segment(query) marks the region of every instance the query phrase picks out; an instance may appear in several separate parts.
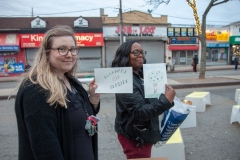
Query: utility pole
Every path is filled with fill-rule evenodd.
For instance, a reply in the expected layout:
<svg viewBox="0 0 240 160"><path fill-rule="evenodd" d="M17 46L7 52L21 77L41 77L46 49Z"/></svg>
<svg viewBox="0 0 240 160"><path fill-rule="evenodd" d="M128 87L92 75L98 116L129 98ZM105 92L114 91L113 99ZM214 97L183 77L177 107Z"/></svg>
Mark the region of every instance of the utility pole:
<svg viewBox="0 0 240 160"><path fill-rule="evenodd" d="M120 46L123 42L123 25L122 12L122 4L121 0L120 1L120 6L119 10L120 20Z"/></svg>
<svg viewBox="0 0 240 160"><path fill-rule="evenodd" d="M32 6L32 17L34 17L33 8Z"/></svg>

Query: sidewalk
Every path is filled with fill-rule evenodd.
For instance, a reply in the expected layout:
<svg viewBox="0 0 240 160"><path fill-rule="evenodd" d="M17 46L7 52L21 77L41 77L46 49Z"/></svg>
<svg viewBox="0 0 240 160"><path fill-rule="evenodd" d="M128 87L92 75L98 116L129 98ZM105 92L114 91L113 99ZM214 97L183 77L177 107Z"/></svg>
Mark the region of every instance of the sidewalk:
<svg viewBox="0 0 240 160"><path fill-rule="evenodd" d="M232 76L212 77L206 77L205 79L191 78L168 79L168 84L172 86L174 89L187 88L209 87L218 86L219 86L240 85L240 75L235 75L237 76ZM7 99L10 93L11 94L12 92L12 97L15 97L17 91L14 91L14 88L10 88L8 89L0 89L0 100L3 99ZM168 71L168 73L188 72L192 72L192 67L190 66L175 66L175 70L173 71ZM222 70L233 69L233 65L225 65L223 66L208 66L207 65L206 70ZM3 82L15 82L21 79L21 76L17 76L15 77L0 77L0 83ZM80 78L84 78L84 77L89 75L93 75L95 73L78 73L77 72L76 77ZM86 83L82 82L85 89L88 90L88 83Z"/></svg>

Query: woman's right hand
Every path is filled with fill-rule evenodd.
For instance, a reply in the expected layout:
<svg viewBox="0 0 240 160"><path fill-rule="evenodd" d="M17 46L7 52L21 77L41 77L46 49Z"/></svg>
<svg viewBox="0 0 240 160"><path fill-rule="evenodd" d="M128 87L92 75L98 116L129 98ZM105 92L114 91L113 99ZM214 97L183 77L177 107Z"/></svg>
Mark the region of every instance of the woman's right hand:
<svg viewBox="0 0 240 160"><path fill-rule="evenodd" d="M170 86L169 87L166 83L165 86L165 96L168 100L171 104L172 103L174 99L176 93L174 89Z"/></svg>

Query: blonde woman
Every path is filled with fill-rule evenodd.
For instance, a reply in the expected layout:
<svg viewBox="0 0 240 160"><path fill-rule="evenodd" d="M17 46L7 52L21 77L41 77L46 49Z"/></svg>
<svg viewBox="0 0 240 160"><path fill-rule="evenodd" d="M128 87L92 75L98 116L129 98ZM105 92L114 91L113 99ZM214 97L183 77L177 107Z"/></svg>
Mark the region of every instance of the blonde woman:
<svg viewBox="0 0 240 160"><path fill-rule="evenodd" d="M19 160L31 160L35 159L52 160L98 160L97 149L97 134L94 134L97 130L95 122L98 120L94 115L98 113L100 106L100 94L95 93L96 85L94 79L89 86L90 97L80 83L74 76L77 63L77 56L79 49L76 45L76 39L73 30L67 26L57 26L46 32L41 45L37 53L34 64L26 74L20 84L15 103L15 109L18 127L19 145ZM86 127L86 122L91 125L94 130L90 130Z"/></svg>

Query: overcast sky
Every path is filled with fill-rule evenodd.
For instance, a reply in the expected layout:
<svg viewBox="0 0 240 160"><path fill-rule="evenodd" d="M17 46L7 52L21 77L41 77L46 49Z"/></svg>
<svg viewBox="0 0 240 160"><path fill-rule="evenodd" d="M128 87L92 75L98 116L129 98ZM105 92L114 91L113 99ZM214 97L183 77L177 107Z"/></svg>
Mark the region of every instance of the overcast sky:
<svg viewBox="0 0 240 160"><path fill-rule="evenodd" d="M100 16L99 8L104 8L104 13L110 17L116 17L118 14L119 0L0 0L0 17L7 17L12 16L17 17L22 16L26 16L30 17L32 14L32 7L33 9L34 17L38 16L41 17L63 17L70 16L77 17L81 16L86 17L96 17ZM168 15L168 22L174 24L195 24L193 17L191 8L187 5L186 0L171 0L168 5L162 4L152 13L153 17L158 17L162 15ZM207 17L207 24L218 25L226 25L232 22L240 21L240 0L233 0L226 3L213 7L210 11ZM132 10L137 10L145 12L149 9L151 9L154 7L150 5L146 5L145 0L122 0L123 13ZM210 0L197 0L197 6L200 20Z"/></svg>

